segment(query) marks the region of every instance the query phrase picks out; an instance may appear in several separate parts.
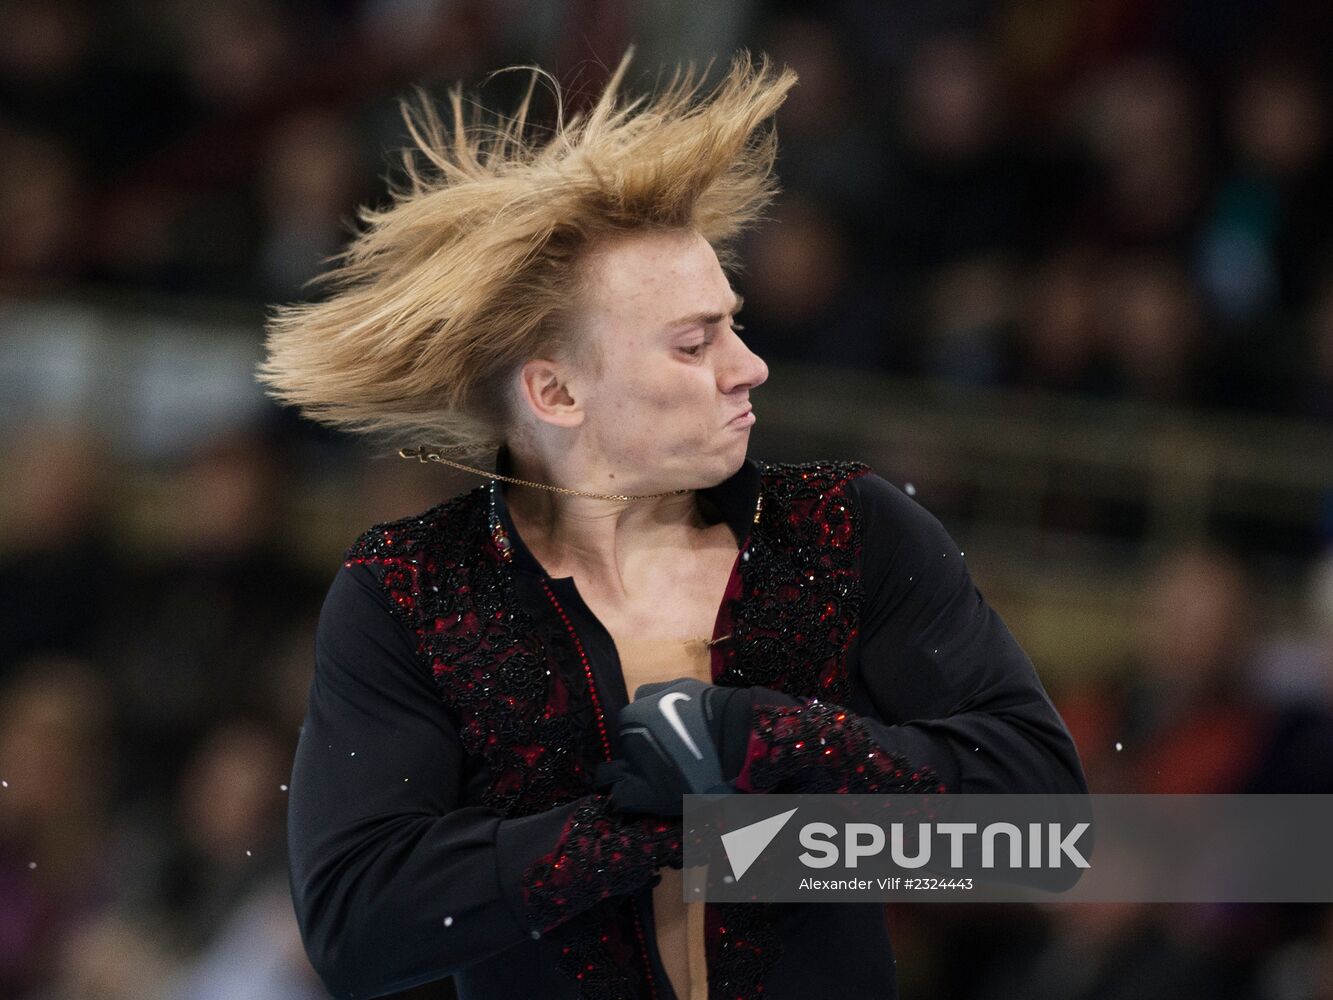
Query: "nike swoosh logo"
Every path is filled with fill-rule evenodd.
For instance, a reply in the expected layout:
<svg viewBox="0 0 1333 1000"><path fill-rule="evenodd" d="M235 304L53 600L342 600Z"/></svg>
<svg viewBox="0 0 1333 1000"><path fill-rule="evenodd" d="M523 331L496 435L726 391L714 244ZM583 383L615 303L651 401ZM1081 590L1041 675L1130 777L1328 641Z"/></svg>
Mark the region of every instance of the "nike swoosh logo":
<svg viewBox="0 0 1333 1000"><path fill-rule="evenodd" d="M683 722L679 717L675 702L682 700L691 700L690 696L683 692L673 692L663 696L659 702L659 709L668 722L697 759L702 760L703 756L689 734Z"/></svg>

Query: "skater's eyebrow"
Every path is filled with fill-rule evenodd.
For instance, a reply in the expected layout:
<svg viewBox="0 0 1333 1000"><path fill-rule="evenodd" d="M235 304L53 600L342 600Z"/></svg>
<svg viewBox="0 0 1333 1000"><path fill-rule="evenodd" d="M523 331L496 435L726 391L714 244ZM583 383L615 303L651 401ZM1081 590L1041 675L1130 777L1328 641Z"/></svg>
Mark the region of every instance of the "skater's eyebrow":
<svg viewBox="0 0 1333 1000"><path fill-rule="evenodd" d="M719 313L713 312L692 314L668 323L666 329L671 330L703 324L708 325L719 323L724 319L740 311L743 305L743 297L733 289L734 303L729 313Z"/></svg>

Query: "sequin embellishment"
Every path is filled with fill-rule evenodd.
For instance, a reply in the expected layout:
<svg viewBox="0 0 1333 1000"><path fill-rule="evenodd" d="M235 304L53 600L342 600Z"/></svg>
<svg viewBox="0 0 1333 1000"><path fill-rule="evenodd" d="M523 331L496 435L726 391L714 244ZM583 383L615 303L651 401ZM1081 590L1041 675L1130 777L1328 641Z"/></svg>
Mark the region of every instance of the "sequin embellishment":
<svg viewBox="0 0 1333 1000"><path fill-rule="evenodd" d="M390 599L392 612L410 628L449 708L457 715L462 747L488 774L481 801L511 818L543 811L588 795L590 801L576 809L553 852L528 870L545 884L525 894L534 928L551 927L562 970L578 981L580 998L608 998L655 993L651 975L640 960L644 947L630 894L652 868L675 861L680 829L666 831L604 811L602 797L591 794L591 772L604 756L597 707L573 637L565 629L540 628L518 600L512 576L513 546L493 506L494 480L415 516L375 525L354 542L344 560L370 566ZM752 529L739 563L740 593L723 607L723 631L733 638L715 648L717 684L760 686L829 701L845 700L848 688L845 659L857 633L861 604L859 520L848 482L870 470L861 462L763 465ZM710 995L741 998L759 994L781 950L770 910L746 904L708 904L706 926ZM600 898L575 919L559 919L560 898L571 912L590 903L589 891ZM635 856L625 871L616 874L605 862ZM586 876L563 882L561 871Z"/></svg>
<svg viewBox="0 0 1333 1000"><path fill-rule="evenodd" d="M739 789L749 792L828 794L893 793L942 793L948 790L933 767L915 765L904 756L881 747L858 716L839 705L808 701L800 706L756 706L752 716L753 727L746 759L736 783Z"/></svg>

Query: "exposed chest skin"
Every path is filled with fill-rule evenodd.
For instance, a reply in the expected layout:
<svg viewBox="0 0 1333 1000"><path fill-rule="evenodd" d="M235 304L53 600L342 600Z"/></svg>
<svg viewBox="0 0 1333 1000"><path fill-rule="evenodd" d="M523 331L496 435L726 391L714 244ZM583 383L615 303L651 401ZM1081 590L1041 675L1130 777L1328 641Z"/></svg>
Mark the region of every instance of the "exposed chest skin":
<svg viewBox="0 0 1333 1000"><path fill-rule="evenodd" d="M469 799L517 819L588 798L587 810L575 812L554 851L535 860L522 875L535 912L558 914L569 906L562 894L576 890L597 898L604 883L579 876L543 896L534 886L547 885L556 861L567 845L597 845L608 816L598 813L590 782L597 766L611 756L605 728L615 723L616 691L593 684L597 663L610 670L604 642L591 662L573 624L549 587L537 587L530 609L520 606L512 551L523 542L552 580L568 579L585 607L573 609L576 619L592 614L613 640L640 631L643 638L683 640L720 632L733 636L710 651L714 680L721 685L762 687L854 707L848 661L861 613L859 507L849 499L849 483L869 470L863 463L764 464L751 509L742 584L722 607L731 572L739 558L734 530L717 521L627 568L630 576L607 587L548 561L553 555L511 505L513 540L493 512L494 488L479 487L418 515L374 526L348 550L347 560L370 564L389 598L389 610L412 632L450 710L459 720L459 749L476 763ZM656 940L652 910L623 895L620 903L589 910L587 919L572 919L552 932L562 949L561 969L581 997L642 995L655 978L648 948ZM708 970L732 997L758 995L784 949L780 930L763 908L721 903L705 935ZM531 625L551 607L551 628L532 632ZM743 938L752 948L729 947Z"/></svg>
<svg viewBox="0 0 1333 1000"><path fill-rule="evenodd" d="M652 580L641 587L642 595L627 601L603 594L593 582L575 581L585 601L614 638L677 640L711 639L724 593L738 554L733 535L724 525L719 539L725 544L662 561L655 567Z"/></svg>
<svg viewBox="0 0 1333 1000"><path fill-rule="evenodd" d="M574 569L552 567L534 550L539 560L553 576L571 575L582 599L615 640L630 639L688 640L712 638L719 609L739 551L734 534L724 522L700 530L697 547L673 552L644 565L639 575L625 581L624 587Z"/></svg>
<svg viewBox="0 0 1333 1000"><path fill-rule="evenodd" d="M575 581L582 595L591 590L592 596L583 599L609 632L618 652L627 695L633 701L638 686L689 676L708 682L712 681L711 656L702 641L713 638L720 607L738 553L732 533L723 525L722 546L712 546L655 562L651 583L627 584L636 597L632 602L603 598L593 585Z"/></svg>

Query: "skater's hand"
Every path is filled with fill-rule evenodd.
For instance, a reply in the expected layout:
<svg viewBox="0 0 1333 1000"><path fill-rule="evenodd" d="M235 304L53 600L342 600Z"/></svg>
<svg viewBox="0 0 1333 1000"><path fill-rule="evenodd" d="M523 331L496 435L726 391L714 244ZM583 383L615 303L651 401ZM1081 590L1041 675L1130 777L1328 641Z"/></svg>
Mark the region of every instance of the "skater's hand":
<svg viewBox="0 0 1333 1000"><path fill-rule="evenodd" d="M763 703L788 705L800 704L795 698L763 688L740 688L709 685L691 677L643 685L636 690L634 700L620 711L616 722L624 757L598 765L595 787L608 793L613 806L623 811L681 815L683 795L690 793L734 793L733 781L741 769L748 749L752 708L757 695Z"/></svg>

